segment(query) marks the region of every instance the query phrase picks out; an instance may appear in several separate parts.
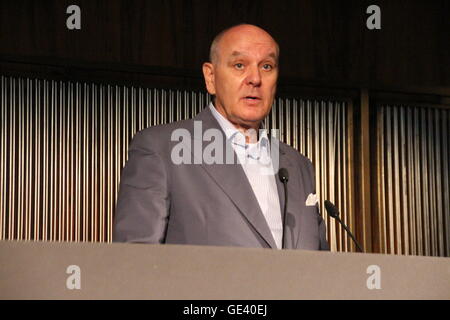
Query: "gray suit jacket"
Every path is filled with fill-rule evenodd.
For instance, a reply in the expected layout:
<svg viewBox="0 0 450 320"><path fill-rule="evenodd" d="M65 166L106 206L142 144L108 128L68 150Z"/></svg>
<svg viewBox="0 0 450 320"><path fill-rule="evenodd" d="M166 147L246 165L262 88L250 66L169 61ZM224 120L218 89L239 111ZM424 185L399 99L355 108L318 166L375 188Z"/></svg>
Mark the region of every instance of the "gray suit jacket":
<svg viewBox="0 0 450 320"><path fill-rule="evenodd" d="M180 142L171 140L172 131L182 127L190 132L193 141L186 141L189 146L194 146L194 121L202 121L203 132L211 128L221 129L208 107L192 119L148 128L137 133L129 147L129 159L122 173L120 188L114 220L113 241L120 242L159 243L276 248L274 239L243 169L240 164L174 164L171 160L172 147ZM329 250L325 235L325 226L316 206L306 206L305 202L309 193L315 193L312 163L292 147L280 142L279 167L287 169L289 173L287 217L285 235L286 249ZM282 213L284 206L284 187L276 176L279 198Z"/></svg>

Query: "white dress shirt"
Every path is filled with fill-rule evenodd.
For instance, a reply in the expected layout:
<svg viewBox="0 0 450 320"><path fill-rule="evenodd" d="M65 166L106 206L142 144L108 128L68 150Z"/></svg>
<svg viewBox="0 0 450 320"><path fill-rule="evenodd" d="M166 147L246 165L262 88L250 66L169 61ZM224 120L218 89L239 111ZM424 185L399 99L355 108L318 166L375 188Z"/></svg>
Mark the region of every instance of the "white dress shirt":
<svg viewBox="0 0 450 320"><path fill-rule="evenodd" d="M270 156L270 146L267 134L267 130L263 128L259 132L259 138L257 143L246 143L246 136L241 132L228 120L217 111L211 102L209 107L213 115L218 122L225 133L227 141L231 141L231 145L239 160L256 197L261 210L271 231L273 237L278 248L282 249L282 228L283 228L279 198L274 174L267 174L267 172L273 172L272 163Z"/></svg>

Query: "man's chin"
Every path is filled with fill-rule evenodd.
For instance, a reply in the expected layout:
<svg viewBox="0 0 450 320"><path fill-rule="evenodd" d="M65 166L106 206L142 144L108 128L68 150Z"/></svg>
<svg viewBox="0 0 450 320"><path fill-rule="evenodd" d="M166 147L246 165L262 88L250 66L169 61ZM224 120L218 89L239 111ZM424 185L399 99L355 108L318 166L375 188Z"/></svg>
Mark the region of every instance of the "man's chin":
<svg viewBox="0 0 450 320"><path fill-rule="evenodd" d="M254 123L255 122L261 122L267 115L266 113L262 113L261 110L248 110L248 112L246 112L243 114L242 115L242 119L246 120L245 121Z"/></svg>
<svg viewBox="0 0 450 320"><path fill-rule="evenodd" d="M240 121L239 120L241 126L247 128L247 129L252 128L259 128L260 126L260 124L265 117L262 117L262 119L259 115L259 117L249 117L241 118Z"/></svg>

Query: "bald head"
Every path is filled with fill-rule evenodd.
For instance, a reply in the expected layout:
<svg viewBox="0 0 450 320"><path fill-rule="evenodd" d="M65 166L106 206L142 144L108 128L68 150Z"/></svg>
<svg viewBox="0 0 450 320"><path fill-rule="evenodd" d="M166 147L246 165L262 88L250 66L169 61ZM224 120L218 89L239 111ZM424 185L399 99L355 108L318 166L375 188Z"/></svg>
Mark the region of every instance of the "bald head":
<svg viewBox="0 0 450 320"><path fill-rule="evenodd" d="M242 24L228 29L220 33L214 40L211 46L211 62L205 62L202 67L204 77L207 90L214 98L214 106L219 113L227 119L237 128L244 131L250 128L257 130L261 122L267 115L271 109L276 91L276 87L278 76L278 63L279 51L277 43L266 31L254 25Z"/></svg>
<svg viewBox="0 0 450 320"><path fill-rule="evenodd" d="M218 63L221 56L222 46L226 45L229 42L242 37L246 37L254 39L259 39L261 41L274 44L276 48L276 58L278 61L279 51L279 47L277 43L270 34L263 29L254 25L248 24L238 24L240 25L233 26L220 32L214 39L211 45L210 50L210 56L209 56L211 63L216 64Z"/></svg>

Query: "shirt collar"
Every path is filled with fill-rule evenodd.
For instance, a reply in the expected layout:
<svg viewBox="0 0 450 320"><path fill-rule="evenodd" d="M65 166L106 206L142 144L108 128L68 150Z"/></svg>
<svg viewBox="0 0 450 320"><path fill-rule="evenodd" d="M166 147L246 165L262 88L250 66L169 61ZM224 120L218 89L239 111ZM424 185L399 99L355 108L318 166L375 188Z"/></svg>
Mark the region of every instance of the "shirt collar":
<svg viewBox="0 0 450 320"><path fill-rule="evenodd" d="M210 102L209 107L213 115L218 122L222 129L225 133L227 140L231 140L234 143L243 147L247 146L246 145L245 140L245 135L241 132L227 119L221 114L217 111L212 102ZM259 131L259 139L257 144L261 147L268 147L268 138L267 131L264 127L264 123L261 123L261 127Z"/></svg>

